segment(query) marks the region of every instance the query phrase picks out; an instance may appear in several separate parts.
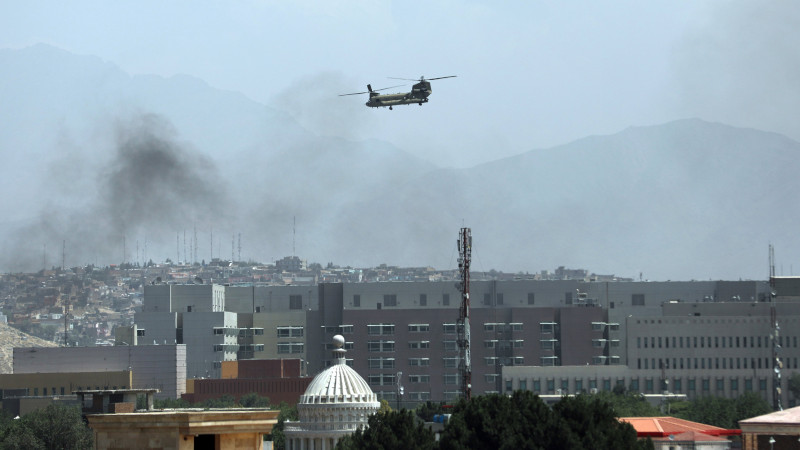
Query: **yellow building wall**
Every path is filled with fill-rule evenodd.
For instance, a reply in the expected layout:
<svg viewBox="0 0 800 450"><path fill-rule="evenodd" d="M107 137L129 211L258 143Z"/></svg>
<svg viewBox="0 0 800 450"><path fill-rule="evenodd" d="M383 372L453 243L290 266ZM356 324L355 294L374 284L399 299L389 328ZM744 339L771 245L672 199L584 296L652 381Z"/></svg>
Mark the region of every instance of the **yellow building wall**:
<svg viewBox="0 0 800 450"><path fill-rule="evenodd" d="M221 370L221 379L234 379L238 378L238 361L222 361Z"/></svg>

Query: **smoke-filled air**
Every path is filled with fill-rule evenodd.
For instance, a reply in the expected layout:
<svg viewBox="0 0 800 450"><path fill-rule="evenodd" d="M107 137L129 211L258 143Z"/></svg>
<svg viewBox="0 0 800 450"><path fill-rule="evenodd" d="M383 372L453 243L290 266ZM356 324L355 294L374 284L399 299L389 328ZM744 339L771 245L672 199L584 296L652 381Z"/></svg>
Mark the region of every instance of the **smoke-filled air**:
<svg viewBox="0 0 800 450"><path fill-rule="evenodd" d="M654 280L765 279L769 245L774 246L778 276L800 271L799 211L794 196L800 182L798 55L800 6L790 2L767 4L746 1L517 3L453 0L421 5L387 0L364 2L232 2L205 4L143 1L132 4L18 2L2 8L0 28L0 271L35 271L50 267L222 259L266 263L291 255L322 264L362 267L386 265L456 268L455 238L461 226L473 229L473 270L533 273L563 266L605 275ZM368 108L368 86L386 94L410 92L416 80L453 76L431 81L429 101L388 108Z"/></svg>

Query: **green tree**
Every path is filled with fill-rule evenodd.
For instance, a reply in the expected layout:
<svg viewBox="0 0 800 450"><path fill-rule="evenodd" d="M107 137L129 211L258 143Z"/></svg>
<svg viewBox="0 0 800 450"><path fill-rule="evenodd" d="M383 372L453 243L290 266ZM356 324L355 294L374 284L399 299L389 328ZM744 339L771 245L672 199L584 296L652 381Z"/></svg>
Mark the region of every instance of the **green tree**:
<svg viewBox="0 0 800 450"><path fill-rule="evenodd" d="M257 393L253 392L248 394L241 396L239 400L239 404L243 407L264 408L268 407L270 405L269 398L260 396Z"/></svg>
<svg viewBox="0 0 800 450"><path fill-rule="evenodd" d="M436 448L436 442L432 431L426 427L423 421L419 420L412 411L403 409L401 410L375 414L369 417L367 428L360 428L353 434L345 437L338 442L336 448L338 450L354 450L358 449L381 450L403 450L407 449L432 450Z"/></svg>
<svg viewBox="0 0 800 450"><path fill-rule="evenodd" d="M90 449L93 445L93 435L91 431L82 419L80 409L75 406L68 406L54 403L24 416L20 419L13 420L9 428L3 431L2 448L39 449L64 449L68 450L77 449Z"/></svg>
<svg viewBox="0 0 800 450"><path fill-rule="evenodd" d="M476 397L467 402L463 400L456 405L451 417L440 438L440 448L444 450L482 448L505 450L532 449L553 450L582 448L605 449L653 449L652 441L638 441L635 430L628 424L619 422L610 403L592 395L580 395L576 397L566 397L550 409L540 398L529 391L515 391L510 396L495 394Z"/></svg>
<svg viewBox="0 0 800 450"><path fill-rule="evenodd" d="M638 393L623 390L619 395L613 392L602 391L591 395L600 400L611 404L617 417L649 417L662 415L660 409L652 405L642 396Z"/></svg>
<svg viewBox="0 0 800 450"><path fill-rule="evenodd" d="M392 409L389 403L386 399L381 399L380 402L380 407L378 412L380 413L384 413L392 411Z"/></svg>
<svg viewBox="0 0 800 450"><path fill-rule="evenodd" d="M504 450L531 449L550 449L554 450L576 448L571 446L568 430L563 422L557 421L552 411L540 398L529 391L515 391L509 396L498 394L491 394L474 397L469 401L462 400L453 408L452 415L440 438L440 448L444 450L454 450L480 448Z"/></svg>
<svg viewBox="0 0 800 450"><path fill-rule="evenodd" d="M285 436L283 431L287 420L292 421L298 420L298 412L296 406L290 406L286 402L282 402L278 405L272 408L280 410L277 420L277 424L273 427L271 435L274 450L285 450Z"/></svg>
<svg viewBox="0 0 800 450"><path fill-rule="evenodd" d="M208 408L231 408L236 406L236 399L232 396L228 394L224 394L218 398L208 399L201 403L199 407Z"/></svg>
<svg viewBox="0 0 800 450"><path fill-rule="evenodd" d="M687 408L683 411L679 417L688 420L724 428L735 428L736 420L736 412L735 401L717 396L704 396L691 401Z"/></svg>
<svg viewBox="0 0 800 450"><path fill-rule="evenodd" d="M443 403L427 401L427 402L420 404L416 407L415 412L419 418L427 422L432 422L434 415L440 414L444 414L444 410Z"/></svg>
<svg viewBox="0 0 800 450"><path fill-rule="evenodd" d="M171 409L190 408L192 404L182 398L167 398L161 399L155 398L153 402L154 409ZM137 409L146 409L146 396L142 395L137 396Z"/></svg>
<svg viewBox="0 0 800 450"><path fill-rule="evenodd" d="M565 421L571 432L572 439L578 441L578 445L572 447L576 448L615 449L623 448L632 449L653 449L652 441L639 441L635 429L628 423L620 422L612 404L596 396L582 394L574 397L565 397L553 406L553 411L561 420ZM618 397L625 397L624 393Z"/></svg>
<svg viewBox="0 0 800 450"><path fill-rule="evenodd" d="M793 372L788 379L788 389L791 393L795 399L800 399L800 373L796 372Z"/></svg>
<svg viewBox="0 0 800 450"><path fill-rule="evenodd" d="M736 413L734 417L735 425L731 428L739 428L738 421L759 416L772 412L770 405L762 396L754 392L746 392L735 399L735 409Z"/></svg>

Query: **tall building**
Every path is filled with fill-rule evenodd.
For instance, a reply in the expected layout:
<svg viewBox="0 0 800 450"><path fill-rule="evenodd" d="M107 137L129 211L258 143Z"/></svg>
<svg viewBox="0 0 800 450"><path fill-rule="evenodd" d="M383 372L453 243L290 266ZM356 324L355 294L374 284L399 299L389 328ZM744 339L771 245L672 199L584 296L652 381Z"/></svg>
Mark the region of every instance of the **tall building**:
<svg viewBox="0 0 800 450"><path fill-rule="evenodd" d="M156 397L178 399L186 390L186 363L187 345L171 343L167 345L144 345L138 346L126 345L91 347L13 348L13 366L14 374L62 374L65 382L72 381L74 388L81 389L112 389L116 385L122 388L144 389L153 388L161 390ZM130 383L122 383L117 375L121 372L129 373ZM66 386L53 380L50 393L64 395L62 391L54 392L53 386ZM102 385L98 380L97 372L109 374ZM85 373L86 377L81 378L79 373Z"/></svg>
<svg viewBox="0 0 800 450"><path fill-rule="evenodd" d="M772 398L775 345L766 343L774 333L773 310L781 329L777 335L778 351L786 376L797 367L798 350L795 322L800 319L798 279L780 279L771 286L765 281L718 281L650 282L563 280L475 281L471 282L472 393L505 392L509 386L521 386L520 379L504 379L519 367L567 373L573 366L618 367L628 372L594 382L599 390L621 382L642 392L662 392L662 381L690 396L712 394L733 396L750 388ZM360 374L379 398L396 401L399 383L406 389L402 402L450 401L459 395L457 327L460 293L452 281L432 282L324 283L314 286L268 286L166 285L146 286L143 311L135 319L146 335L138 339L148 342L154 327L157 341L170 336L187 345L187 375L219 378L219 363L233 359L302 358L311 374L325 369L333 335L342 334L348 355L346 363ZM588 377L578 390L574 376L567 382L569 391L590 389ZM528 377L523 384L531 390L536 378ZM791 402L784 385L782 402ZM201 315L214 313L214 324ZM564 381L554 380L554 392ZM190 349L194 344L203 347L195 352Z"/></svg>

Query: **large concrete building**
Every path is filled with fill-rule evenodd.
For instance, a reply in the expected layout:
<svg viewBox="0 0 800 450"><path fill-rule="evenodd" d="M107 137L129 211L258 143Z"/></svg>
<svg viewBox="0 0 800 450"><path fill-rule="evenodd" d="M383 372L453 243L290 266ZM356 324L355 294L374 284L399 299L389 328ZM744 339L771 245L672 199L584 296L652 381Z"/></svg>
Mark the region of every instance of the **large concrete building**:
<svg viewBox="0 0 800 450"><path fill-rule="evenodd" d="M159 398L179 398L186 390L186 345L172 343L167 345L148 345L136 346L128 345L97 347L56 347L50 348L34 347L13 349L13 367L15 375L30 374L33 380L41 374L51 374L57 378L48 377L49 383L42 386L44 394L62 395L62 391L69 394L68 390L75 387L79 390L83 388L111 389L118 384L120 388L144 389L149 388L160 389ZM129 377L131 381L120 380L118 374ZM106 373L107 376L99 378L94 373ZM79 373L86 373L86 377L79 377ZM51 390L58 387L56 393ZM46 393L43 389L52 389Z"/></svg>
<svg viewBox="0 0 800 450"><path fill-rule="evenodd" d="M598 382L598 389L621 382L642 392L662 392L664 386L691 396L711 394L733 396L750 389L772 399L773 367L773 310L782 329L778 336L785 375L798 367L797 327L791 326L800 319L797 279L781 279L771 285L765 281L632 282L568 280L472 281L471 286L471 337L473 393L501 392L522 386L522 378L508 370L556 370L566 374L576 366L617 366L626 373L610 377L612 383ZM449 400L459 395L457 329L460 294L452 281L436 282L324 283L314 286L259 286L165 285L145 286L144 310L136 316L137 326L145 329L144 342L171 339L200 350L187 350L187 375L219 378L221 362L236 359L302 358L311 374L324 369L333 334L344 335L350 363L380 398L395 400L401 384L405 389L404 402ZM569 376L568 391L589 390L589 377L577 384L574 376ZM199 315L217 313L214 324ZM535 376L528 376L524 385L532 390ZM784 386L782 402L793 402Z"/></svg>

